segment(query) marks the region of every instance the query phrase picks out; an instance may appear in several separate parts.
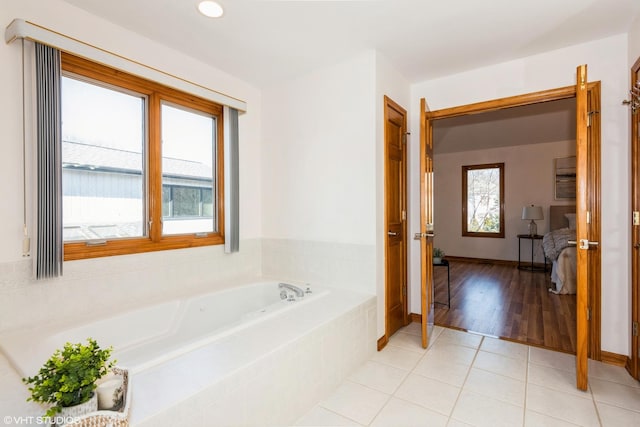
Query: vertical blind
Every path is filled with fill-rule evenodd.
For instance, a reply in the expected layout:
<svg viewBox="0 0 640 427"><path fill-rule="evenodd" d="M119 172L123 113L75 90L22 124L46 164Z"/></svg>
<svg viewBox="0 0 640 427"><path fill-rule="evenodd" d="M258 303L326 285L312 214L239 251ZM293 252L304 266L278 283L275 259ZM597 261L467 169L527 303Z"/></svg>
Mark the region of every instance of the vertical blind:
<svg viewBox="0 0 640 427"><path fill-rule="evenodd" d="M60 95L61 81L61 63L60 52L56 49L36 42L35 47L36 103L37 133L37 230L36 278L41 279L62 276L63 264L62 205L62 185L61 140L61 99Z"/></svg>
<svg viewBox="0 0 640 427"><path fill-rule="evenodd" d="M225 127L225 193L226 197L225 208L225 253L239 252L239 137L238 110L230 107L224 107Z"/></svg>

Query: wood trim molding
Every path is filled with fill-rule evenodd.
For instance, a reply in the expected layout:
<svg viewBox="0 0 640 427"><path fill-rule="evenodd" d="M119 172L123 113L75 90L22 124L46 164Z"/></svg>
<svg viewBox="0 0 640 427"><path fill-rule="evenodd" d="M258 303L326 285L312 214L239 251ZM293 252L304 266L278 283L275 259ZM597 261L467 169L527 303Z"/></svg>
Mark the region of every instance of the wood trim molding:
<svg viewBox="0 0 640 427"><path fill-rule="evenodd" d="M601 362L608 364L622 367L626 367L629 360L631 360L627 356L615 353L608 352L604 351L601 351Z"/></svg>
<svg viewBox="0 0 640 427"><path fill-rule="evenodd" d="M147 211L144 222L151 221L152 225L147 231L146 236L126 239L108 239L104 245L91 246L85 241L64 243L64 261L166 250L225 244L224 219L224 134L223 106L213 102L145 79L63 52L61 66L64 73L95 81L95 84L107 84L126 89L147 97L144 117L147 121L148 141L145 142L144 151L148 152L148 164L143 177L148 180L148 190L143 197L143 203ZM213 178L215 183L214 196L216 215L215 231L210 232L204 237L197 237L195 232L176 235L162 235L162 215L161 132L160 109L162 100L173 104L204 113L217 119L217 137L213 147L216 153L216 166Z"/></svg>
<svg viewBox="0 0 640 427"><path fill-rule="evenodd" d="M631 252L632 271L631 290L631 299L632 303L630 332L631 356L627 364L627 371L635 378L640 380L640 337L633 335L633 322L640 322L640 250L635 248L635 245L640 244L640 226L631 226L632 245ZM640 139L638 135L640 124L640 111L630 115L631 155L631 212L640 211ZM630 86L632 87L635 81L640 78L640 56L631 68L630 79Z"/></svg>
<svg viewBox="0 0 640 427"><path fill-rule="evenodd" d="M439 119L486 112L520 106L524 106L538 103L565 99L575 97L575 86L567 86L543 91L513 96L448 108L437 110L427 114L433 119Z"/></svg>
<svg viewBox="0 0 640 427"><path fill-rule="evenodd" d="M576 97L576 86L568 86L481 102L442 109L424 113L425 117L431 120L447 118L479 113L558 100ZM601 296L601 277L597 276L598 280L594 281L589 291L593 296L589 299L595 303L592 307L592 320L589 327L589 352L592 358L600 358L601 322L600 302ZM600 110L600 81L585 83L590 98L588 107L595 107L596 110ZM590 194L591 209L598 212L596 220L599 221L600 203L600 194ZM592 135L597 136L599 144L601 140L599 118L596 112L597 131L595 126L590 131ZM591 273L600 270L600 266L591 269ZM595 178L599 181L600 174L599 167ZM598 165L601 158L597 157L593 163ZM594 240L599 241L601 236L594 236ZM636 64L640 65L640 58ZM598 154L594 158L601 155L598 150ZM640 306L636 309L640 313ZM455 259L448 256L447 259Z"/></svg>
<svg viewBox="0 0 640 427"><path fill-rule="evenodd" d="M474 258L446 255L445 259L449 261L453 261L471 263L482 264L486 264L505 265L510 266L517 267L518 263L517 261L509 260L488 259L478 258ZM543 266L543 263L537 263L533 265Z"/></svg>
<svg viewBox="0 0 640 427"><path fill-rule="evenodd" d="M588 180L589 192L587 196L589 209L591 213L591 225L589 231L589 240L596 241L601 241L601 116L600 112L601 108L600 94L601 90L600 81L588 86L587 97L587 107L590 120L588 143ZM588 286L589 304L591 315L590 322L594 326L590 327L589 335L588 356L594 360L601 360L601 299L601 279L599 280L590 280ZM602 278L601 265L601 259L602 251L599 246L598 250L588 251L589 263L589 277Z"/></svg>
<svg viewBox="0 0 640 427"><path fill-rule="evenodd" d="M388 339L386 334L385 334L377 340L377 350L380 351L385 348L388 343Z"/></svg>

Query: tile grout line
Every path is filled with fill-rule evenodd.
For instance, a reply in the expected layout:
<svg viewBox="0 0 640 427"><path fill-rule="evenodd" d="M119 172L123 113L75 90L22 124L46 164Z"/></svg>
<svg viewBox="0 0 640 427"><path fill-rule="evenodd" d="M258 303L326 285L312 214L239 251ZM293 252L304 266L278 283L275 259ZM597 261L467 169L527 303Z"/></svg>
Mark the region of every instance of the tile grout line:
<svg viewBox="0 0 640 427"><path fill-rule="evenodd" d="M387 396L386 400L379 410L376 413L370 422L364 426L369 426L376 418L382 410L388 403L393 395L379 390L371 387L367 385L356 382L347 378L346 378L340 383L342 384L346 383L346 382L363 387L376 392L381 393ZM359 421L352 418L345 414L333 410L320 405L322 404L318 402L317 406L320 406L325 409L344 418L346 418L357 423L357 424L362 425Z"/></svg>
<svg viewBox="0 0 640 427"><path fill-rule="evenodd" d="M482 336L481 340L478 344L476 351L469 367L466 375L464 380L461 385L460 390L452 408L452 410L449 416L449 421L451 421L452 417L460 398L472 369L474 365L485 337Z"/></svg>
<svg viewBox="0 0 640 427"><path fill-rule="evenodd" d="M372 419L367 425L368 427L373 423L383 410L387 406L392 398L400 399L394 395L406 381L417 366L422 358L427 354L428 348L421 356L415 364L411 369L407 371L407 373L403 379L400 383L391 394L388 395L388 398L375 415ZM396 348L400 348L407 351L411 351L401 347L395 346ZM400 367L395 369L401 369ZM419 352L414 352L417 354ZM389 364L385 366L390 366Z"/></svg>
<svg viewBox="0 0 640 427"><path fill-rule="evenodd" d="M525 383L525 387L523 407L522 424L524 427L526 424L527 402L529 383L530 356L531 351L531 347L527 346L526 364Z"/></svg>
<svg viewBox="0 0 640 427"><path fill-rule="evenodd" d="M591 395L592 400L596 414L597 419L600 426L603 426L602 420L600 415L598 406L593 392L591 382L589 382L588 386L590 395Z"/></svg>
<svg viewBox="0 0 640 427"><path fill-rule="evenodd" d="M437 411L423 406L419 404L397 396L395 394L409 378L412 373L421 377L428 378L414 372L414 371L420 363L421 360L428 354L429 350L435 343L441 334L438 334L427 348L422 354L414 366L410 369L405 377L395 390L389 397L389 398L374 417L368 425L372 424L392 398L394 398L425 409L435 413L445 415ZM443 384L452 385L447 383L433 379L435 381L441 382ZM448 417L450 420L450 415Z"/></svg>
<svg viewBox="0 0 640 427"><path fill-rule="evenodd" d="M361 425L360 422L359 422L348 416L335 411L331 409L320 405L320 403L319 402L316 406L321 408L338 416L342 418L344 418L354 422L358 425Z"/></svg>

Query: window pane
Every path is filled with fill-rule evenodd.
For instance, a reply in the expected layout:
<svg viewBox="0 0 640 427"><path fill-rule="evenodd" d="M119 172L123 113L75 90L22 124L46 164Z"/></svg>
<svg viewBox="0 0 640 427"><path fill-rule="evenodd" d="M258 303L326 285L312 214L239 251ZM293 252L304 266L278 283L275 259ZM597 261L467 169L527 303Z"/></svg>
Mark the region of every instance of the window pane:
<svg viewBox="0 0 640 427"><path fill-rule="evenodd" d="M501 204L500 191L500 168L487 168L483 169L475 169L467 170L467 232L493 233L500 233L500 208Z"/></svg>
<svg viewBox="0 0 640 427"><path fill-rule="evenodd" d="M197 111L163 103L161 112L162 128L162 179L163 187L171 190L167 192L163 191L163 235L210 232L216 231L214 214L216 210L213 203L214 185L214 151L216 123L213 116Z"/></svg>
<svg viewBox="0 0 640 427"><path fill-rule="evenodd" d="M145 134L144 97L121 92L69 77L62 77L62 153L63 221L65 241L78 241L94 239L137 237L145 235L144 160L143 152Z"/></svg>

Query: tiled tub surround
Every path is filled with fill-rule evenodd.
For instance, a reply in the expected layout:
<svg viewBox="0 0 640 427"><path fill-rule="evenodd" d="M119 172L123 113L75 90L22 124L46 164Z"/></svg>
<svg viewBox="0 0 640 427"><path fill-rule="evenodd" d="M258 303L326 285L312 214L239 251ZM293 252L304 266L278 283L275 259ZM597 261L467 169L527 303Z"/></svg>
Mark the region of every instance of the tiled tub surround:
<svg viewBox="0 0 640 427"><path fill-rule="evenodd" d="M285 239L274 239L262 238L263 276L296 281L307 281L313 283L329 284L337 288L369 293L376 293L376 269L375 246L371 245Z"/></svg>
<svg viewBox="0 0 640 427"><path fill-rule="evenodd" d="M262 246L260 238L240 241L240 252L226 255L222 246L214 246L91 259L64 263L64 276L58 279L37 281L32 279L31 260L0 263L0 333L44 325L62 327L87 323L92 319L105 317L121 311L134 309L187 296L228 288L240 282L261 277L262 261Z"/></svg>
<svg viewBox="0 0 640 427"><path fill-rule="evenodd" d="M153 366L145 365L137 357L127 356L138 365L133 367L132 383L134 388L131 415L132 425L150 426L199 425L240 425L289 424L320 400L352 371L375 352L376 301L374 296L355 292L333 289L312 299L292 303L291 307L238 328L230 335L222 335L212 342L205 343L167 360L160 360ZM6 416L40 415L41 409L37 405L25 404L26 387L20 383L19 375L8 366L7 359L0 360L0 373L3 379L0 394L0 413Z"/></svg>

